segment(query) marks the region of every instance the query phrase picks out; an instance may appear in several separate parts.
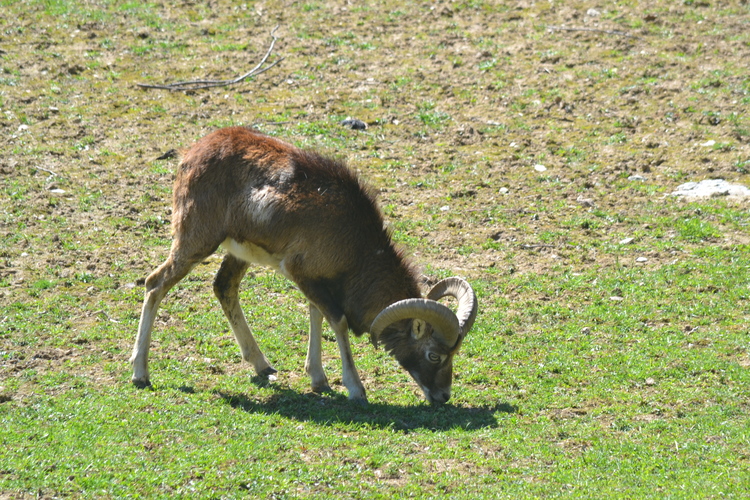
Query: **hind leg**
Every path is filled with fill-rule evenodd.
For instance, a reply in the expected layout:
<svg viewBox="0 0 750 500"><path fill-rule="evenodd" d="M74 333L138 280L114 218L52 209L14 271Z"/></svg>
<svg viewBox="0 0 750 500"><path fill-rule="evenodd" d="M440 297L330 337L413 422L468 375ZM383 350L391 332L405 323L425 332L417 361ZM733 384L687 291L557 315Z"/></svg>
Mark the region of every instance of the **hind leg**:
<svg viewBox="0 0 750 500"><path fill-rule="evenodd" d="M178 258L173 246L173 250L167 260L146 279L146 289L138 331L130 362L133 367L132 383L138 387L145 387L150 385L148 366L148 355L153 325L159 305L170 289L184 277L201 259L195 259L187 260Z"/></svg>
<svg viewBox="0 0 750 500"><path fill-rule="evenodd" d="M240 347L243 359L251 363L259 376L271 377L276 371L270 364L260 349L251 332L239 302L239 285L250 264L230 254L226 254L214 282L214 291L231 326L236 340Z"/></svg>

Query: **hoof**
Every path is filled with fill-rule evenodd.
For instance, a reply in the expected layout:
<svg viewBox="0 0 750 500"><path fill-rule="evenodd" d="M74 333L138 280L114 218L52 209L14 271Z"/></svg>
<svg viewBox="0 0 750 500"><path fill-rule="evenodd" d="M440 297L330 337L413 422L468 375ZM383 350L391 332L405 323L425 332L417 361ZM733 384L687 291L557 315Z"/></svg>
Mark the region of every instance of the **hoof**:
<svg viewBox="0 0 750 500"><path fill-rule="evenodd" d="M147 388L151 387L151 382L147 379L134 379L133 378L132 383L136 388L141 389Z"/></svg>
<svg viewBox="0 0 750 500"><path fill-rule="evenodd" d="M268 367L264 369L257 374L260 376L266 376L271 375L277 373L277 370L271 366L268 366Z"/></svg>
<svg viewBox="0 0 750 500"><path fill-rule="evenodd" d="M367 399L366 396L358 397L351 397L350 395L349 400L352 402L361 407L365 407L369 404Z"/></svg>
<svg viewBox="0 0 750 500"><path fill-rule="evenodd" d="M276 380L277 378L275 374L277 373L277 370L270 366L268 366L268 367L258 373L258 377L265 379L272 382Z"/></svg>
<svg viewBox="0 0 750 500"><path fill-rule="evenodd" d="M311 386L312 392L319 394L329 393L333 393L333 391L327 382L324 382L326 383Z"/></svg>

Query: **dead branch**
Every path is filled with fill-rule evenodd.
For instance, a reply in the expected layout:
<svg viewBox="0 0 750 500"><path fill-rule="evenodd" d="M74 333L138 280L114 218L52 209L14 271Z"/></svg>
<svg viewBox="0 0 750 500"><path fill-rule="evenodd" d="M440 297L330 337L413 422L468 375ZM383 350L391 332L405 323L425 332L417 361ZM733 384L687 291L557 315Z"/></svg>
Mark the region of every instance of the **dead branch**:
<svg viewBox="0 0 750 500"><path fill-rule="evenodd" d="M160 89L176 91L181 91L196 90L224 86L230 86L241 82L253 76L255 76L267 71L285 59L283 57L264 67L263 66L272 52L277 39L275 33L279 26L277 25L271 32L272 40L265 54L261 60L256 66L246 73L236 78L228 80L197 80L178 82L164 85L137 83L138 87L149 89Z"/></svg>
<svg viewBox="0 0 750 500"><path fill-rule="evenodd" d="M554 245L542 244L522 244L519 246L523 249L531 250L544 249L555 248L555 246Z"/></svg>
<svg viewBox="0 0 750 500"><path fill-rule="evenodd" d="M32 168L34 168L48 173L52 175L51 176L55 177L60 176L55 172L53 171L42 167L36 166Z"/></svg>
<svg viewBox="0 0 750 500"><path fill-rule="evenodd" d="M569 31L576 31L593 32L614 35L622 36L639 39L640 37L624 31L616 30L608 30L593 28L587 28L583 27L577 28L570 28L558 26L547 25L548 30Z"/></svg>

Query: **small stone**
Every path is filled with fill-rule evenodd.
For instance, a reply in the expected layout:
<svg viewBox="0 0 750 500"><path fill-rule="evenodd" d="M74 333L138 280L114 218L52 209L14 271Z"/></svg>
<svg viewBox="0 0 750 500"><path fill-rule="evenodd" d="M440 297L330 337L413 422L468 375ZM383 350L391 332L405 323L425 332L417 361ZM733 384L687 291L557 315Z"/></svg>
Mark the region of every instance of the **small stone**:
<svg viewBox="0 0 750 500"><path fill-rule="evenodd" d="M367 124L360 120L352 118L346 118L340 122L340 125L347 127L354 130L367 130Z"/></svg>
<svg viewBox="0 0 750 500"><path fill-rule="evenodd" d="M611 296L610 299L612 301L620 301L624 300L623 297L619 296Z"/></svg>
<svg viewBox="0 0 750 500"><path fill-rule="evenodd" d="M85 67L79 64L74 64L74 65L67 67L67 73L74 76L83 73L86 69Z"/></svg>
<svg viewBox="0 0 750 500"><path fill-rule="evenodd" d="M576 200L581 206L586 207L593 207L594 203L593 199L587 198L582 197L584 196L579 196Z"/></svg>
<svg viewBox="0 0 750 500"><path fill-rule="evenodd" d="M640 263L644 263L648 261L648 258L644 257L638 257L636 260L636 262Z"/></svg>
<svg viewBox="0 0 750 500"><path fill-rule="evenodd" d="M58 188L53 188L55 189L50 189L49 192L55 194L64 194L65 192L65 190Z"/></svg>
<svg viewBox="0 0 750 500"><path fill-rule="evenodd" d="M591 8L587 10L586 15L590 17L598 17L602 14L601 13L599 10L593 8Z"/></svg>
<svg viewBox="0 0 750 500"><path fill-rule="evenodd" d="M534 170L538 172L544 172L548 169L543 165L539 164L537 164L533 166Z"/></svg>
<svg viewBox="0 0 750 500"><path fill-rule="evenodd" d="M507 195L509 193L509 189L506 187L501 187L499 190L499 194L502 194Z"/></svg>
<svg viewBox="0 0 750 500"><path fill-rule="evenodd" d="M445 212L450 210L450 207L448 206L443 206L438 209L442 212Z"/></svg>
<svg viewBox="0 0 750 500"><path fill-rule="evenodd" d="M637 174L635 174L628 177L628 180L633 181L645 181L646 179L645 177Z"/></svg>
<svg viewBox="0 0 750 500"><path fill-rule="evenodd" d="M700 144L700 146L705 147L711 147L715 145L717 141L713 140L709 140L704 143Z"/></svg>
<svg viewBox="0 0 750 500"><path fill-rule="evenodd" d="M652 386L656 384L656 382L654 378L648 378L645 380L645 384L648 386Z"/></svg>
<svg viewBox="0 0 750 500"><path fill-rule="evenodd" d="M631 237L627 237L619 241L619 244L624 245L632 243L634 240L635 239Z"/></svg>

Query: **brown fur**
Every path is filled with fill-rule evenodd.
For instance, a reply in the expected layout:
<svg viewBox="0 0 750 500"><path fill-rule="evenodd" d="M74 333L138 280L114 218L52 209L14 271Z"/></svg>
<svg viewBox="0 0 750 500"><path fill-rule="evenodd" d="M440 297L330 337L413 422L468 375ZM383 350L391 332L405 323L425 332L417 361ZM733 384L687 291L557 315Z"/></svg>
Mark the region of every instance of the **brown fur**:
<svg viewBox="0 0 750 500"><path fill-rule="evenodd" d="M343 162L324 157L316 153L300 150L278 140L246 128L234 127L217 131L198 141L185 155L179 167L174 185L172 233L178 236L180 243L194 246L199 254L211 253L228 237L242 243L250 242L273 254L289 254L290 276L305 293L312 292L325 315L337 320L344 313L353 332L358 335L366 332L375 315L386 306L398 300L420 296L417 280L411 267L394 247L373 193ZM270 193L273 215L260 223L247 215L253 210L249 200L253 194L265 189ZM186 243L184 235L188 235L199 242Z"/></svg>

